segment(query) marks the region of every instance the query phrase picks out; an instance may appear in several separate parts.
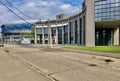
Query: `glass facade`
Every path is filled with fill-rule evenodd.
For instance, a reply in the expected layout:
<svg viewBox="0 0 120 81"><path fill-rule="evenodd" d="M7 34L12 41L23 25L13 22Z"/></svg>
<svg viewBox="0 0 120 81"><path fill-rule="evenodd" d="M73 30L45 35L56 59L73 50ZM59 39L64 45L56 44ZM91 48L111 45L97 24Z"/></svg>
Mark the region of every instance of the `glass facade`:
<svg viewBox="0 0 120 81"><path fill-rule="evenodd" d="M58 44L62 44L62 27L58 27Z"/></svg>
<svg viewBox="0 0 120 81"><path fill-rule="evenodd" d="M79 29L80 32L80 36L79 34L80 38L79 41L80 39L80 44L82 44L82 18L80 18L80 24L79 22L80 26L80 31Z"/></svg>
<svg viewBox="0 0 120 81"><path fill-rule="evenodd" d="M20 23L16 24L11 24L3 25L1 26L2 30L2 33L7 33L5 32L9 33L8 32L10 33L17 32L25 32L30 31L32 26L34 26L34 24L32 23Z"/></svg>
<svg viewBox="0 0 120 81"><path fill-rule="evenodd" d="M42 34L42 28L36 28L36 34Z"/></svg>
<svg viewBox="0 0 120 81"><path fill-rule="evenodd" d="M78 44L78 21L76 19L75 24L75 44Z"/></svg>
<svg viewBox="0 0 120 81"><path fill-rule="evenodd" d="M56 34L56 27L51 27L51 32L52 36L55 36Z"/></svg>
<svg viewBox="0 0 120 81"><path fill-rule="evenodd" d="M48 27L44 28L44 34L47 35L48 35Z"/></svg>
<svg viewBox="0 0 120 81"><path fill-rule="evenodd" d="M96 28L95 31L96 29L95 36L95 40L96 38L95 44L98 45L104 45L102 46L107 45L113 45L113 29L111 28Z"/></svg>
<svg viewBox="0 0 120 81"><path fill-rule="evenodd" d="M73 32L74 34L73 26L73 22L68 23L70 24L70 44L73 44Z"/></svg>
<svg viewBox="0 0 120 81"><path fill-rule="evenodd" d="M54 45L55 41L56 31L56 27L51 27L51 28L52 40L53 40L52 42Z"/></svg>
<svg viewBox="0 0 120 81"><path fill-rule="evenodd" d="M68 44L68 25L66 26L64 26L64 44Z"/></svg>
<svg viewBox="0 0 120 81"><path fill-rule="evenodd" d="M95 2L95 21L99 21L110 20L115 20L120 19L120 0L103 0Z"/></svg>
<svg viewBox="0 0 120 81"><path fill-rule="evenodd" d="M49 28L47 26L45 29L44 27L44 32L45 44L48 44L49 35L48 37L49 31L48 32ZM42 35L42 37L43 37L43 36Z"/></svg>

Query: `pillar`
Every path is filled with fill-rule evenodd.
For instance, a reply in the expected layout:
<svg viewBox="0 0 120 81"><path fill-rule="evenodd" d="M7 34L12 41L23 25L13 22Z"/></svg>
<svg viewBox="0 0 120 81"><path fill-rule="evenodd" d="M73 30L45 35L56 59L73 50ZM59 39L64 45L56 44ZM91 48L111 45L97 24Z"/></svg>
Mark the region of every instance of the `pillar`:
<svg viewBox="0 0 120 81"><path fill-rule="evenodd" d="M95 46L95 25L94 12L94 0L85 0L86 11L85 14L85 42L86 46Z"/></svg>
<svg viewBox="0 0 120 81"><path fill-rule="evenodd" d="M48 46L51 47L52 47L52 39L51 28L51 24L48 18Z"/></svg>
<svg viewBox="0 0 120 81"><path fill-rule="evenodd" d="M62 43L64 46L64 29L63 20L62 23Z"/></svg>
<svg viewBox="0 0 120 81"><path fill-rule="evenodd" d="M115 28L114 31L114 45L120 45L120 28L118 27L119 28Z"/></svg>
<svg viewBox="0 0 120 81"><path fill-rule="evenodd" d="M78 45L80 45L80 17L78 17L78 23L77 21L78 27L78 40L77 38L78 42Z"/></svg>
<svg viewBox="0 0 120 81"><path fill-rule="evenodd" d="M42 26L42 44L45 44L45 35L44 37L45 33L44 30L44 26Z"/></svg>
<svg viewBox="0 0 120 81"><path fill-rule="evenodd" d="M57 23L56 26L56 36L55 40L56 38L55 43L58 44L58 34Z"/></svg>
<svg viewBox="0 0 120 81"><path fill-rule="evenodd" d="M53 39L52 38L51 27L52 26L49 26L49 30L50 40L50 47L52 47Z"/></svg>
<svg viewBox="0 0 120 81"><path fill-rule="evenodd" d="M35 33L34 43L37 44L37 31L36 30L37 30L35 25Z"/></svg>
<svg viewBox="0 0 120 81"><path fill-rule="evenodd" d="M69 25L70 22L68 18L68 45L70 45L70 23Z"/></svg>
<svg viewBox="0 0 120 81"><path fill-rule="evenodd" d="M75 45L75 18L73 18L73 45Z"/></svg>

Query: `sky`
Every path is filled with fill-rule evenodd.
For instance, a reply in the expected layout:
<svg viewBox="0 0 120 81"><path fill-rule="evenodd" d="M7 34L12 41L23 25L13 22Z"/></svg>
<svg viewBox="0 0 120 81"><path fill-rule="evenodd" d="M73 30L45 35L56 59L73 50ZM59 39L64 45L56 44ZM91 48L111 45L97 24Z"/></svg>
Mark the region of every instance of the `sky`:
<svg viewBox="0 0 120 81"><path fill-rule="evenodd" d="M4 0L0 0L2 2L12 10L18 15L24 19L27 20L47 20L48 18L51 19L55 19L56 15L61 14L65 14L69 15L69 16L74 14L80 11L81 9L81 7L83 0L6 0L16 7L26 15L32 17L30 18L29 18L25 16L18 11ZM5 7L0 3L0 24L4 24L14 22L21 21L21 19L20 19L12 13Z"/></svg>

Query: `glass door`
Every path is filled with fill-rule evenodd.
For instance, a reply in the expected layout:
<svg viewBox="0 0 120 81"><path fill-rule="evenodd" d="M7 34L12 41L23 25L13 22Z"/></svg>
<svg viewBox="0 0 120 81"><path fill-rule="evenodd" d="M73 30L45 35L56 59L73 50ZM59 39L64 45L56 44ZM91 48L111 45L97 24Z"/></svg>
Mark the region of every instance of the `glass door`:
<svg viewBox="0 0 120 81"><path fill-rule="evenodd" d="M109 28L96 28L95 35L95 37L96 45L107 46L108 45L112 45L113 43L113 29Z"/></svg>

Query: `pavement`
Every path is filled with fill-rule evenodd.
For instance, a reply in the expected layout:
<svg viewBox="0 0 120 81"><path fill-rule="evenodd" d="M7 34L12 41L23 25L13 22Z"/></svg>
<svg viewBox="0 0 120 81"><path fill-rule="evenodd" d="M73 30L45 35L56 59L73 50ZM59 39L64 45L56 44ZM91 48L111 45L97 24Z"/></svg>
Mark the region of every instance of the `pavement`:
<svg viewBox="0 0 120 81"><path fill-rule="evenodd" d="M80 53L82 53L91 55L104 56L109 57L116 58L120 59L120 54L118 53L109 53L105 52L107 53L103 52L100 52L96 51L98 52L95 51L83 50L70 49L66 48L62 48L58 50L60 50L63 51L61 50L66 51Z"/></svg>
<svg viewBox="0 0 120 81"><path fill-rule="evenodd" d="M0 81L54 81L44 75L38 72L34 69L32 69L32 66L29 66L16 58L15 56L10 55L9 51L5 49L7 48L5 47L0 47Z"/></svg>
<svg viewBox="0 0 120 81"><path fill-rule="evenodd" d="M10 73L9 70L12 71L12 69L9 69L14 67L19 66L20 72L22 72L23 67L25 69L27 69L23 72L27 72L26 71L28 68L31 74L35 74L37 75L30 76L29 73L22 73L20 74L24 74L23 76L21 75L24 80L22 80L19 74L14 74L14 76L18 76L20 80L18 80L18 78L15 80L13 79L15 78L10 76L13 75L11 74L9 74L10 79L11 78L11 80L7 79L8 80L3 80L6 78L4 77L1 79L0 77L0 81L33 81L37 81L37 78L36 80L34 77L40 76L38 78L44 77L44 79L45 80L38 80L38 81L48 81L50 78L50 80L57 81L120 81L120 59L111 57L101 56L102 55L89 54L89 52L85 53L86 52L75 52L68 50L67 50L60 48L60 50L55 48L40 48L36 46L35 47L29 46L22 46L10 45L6 45L3 52L6 51L8 56L4 56L6 57L10 56L12 59L10 60L14 60L18 62L18 64L17 64L13 62L12 66L11 63L6 64L6 66L8 65L8 71L7 71L5 70L6 73L3 75L6 76L7 74L7 72ZM28 75L31 79L33 76L34 79L34 80L32 79L28 80ZM12 72L14 73L18 71L16 70ZM0 73L0 75L2 75L2 73ZM3 69L5 67L4 65ZM46 80L45 79L49 79L48 80ZM6 63L5 61L4 64Z"/></svg>
<svg viewBox="0 0 120 81"><path fill-rule="evenodd" d="M66 48L65 49L63 45L54 45L53 43L52 48L53 49L61 51L64 51L78 53L82 53L91 55L104 56L109 57L116 58L120 59L120 54L118 53L114 53L100 52L96 51L98 52L95 51L83 50L72 49ZM35 44L37 45L34 44L32 45L26 45L26 47L40 48L48 48L48 45L46 44L47 45L43 44L45 45L41 44Z"/></svg>

